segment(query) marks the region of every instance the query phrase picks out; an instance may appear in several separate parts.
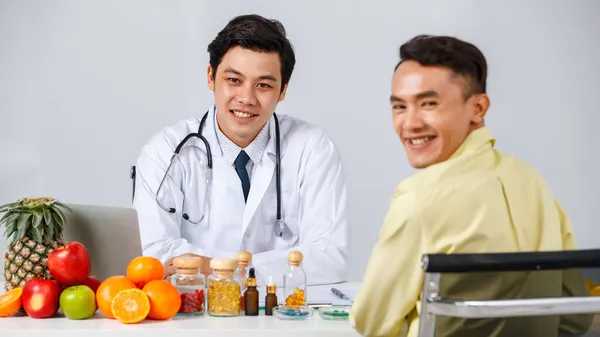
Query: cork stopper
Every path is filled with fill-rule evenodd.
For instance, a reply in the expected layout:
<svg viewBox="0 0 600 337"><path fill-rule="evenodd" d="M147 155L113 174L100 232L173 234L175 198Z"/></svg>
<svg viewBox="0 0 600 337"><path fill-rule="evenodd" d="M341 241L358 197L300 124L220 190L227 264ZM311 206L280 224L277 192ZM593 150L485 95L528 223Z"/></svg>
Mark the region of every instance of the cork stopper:
<svg viewBox="0 0 600 337"><path fill-rule="evenodd" d="M202 258L194 256L178 256L173 261L173 266L178 269L180 274L196 274L201 266L203 261Z"/></svg>
<svg viewBox="0 0 600 337"><path fill-rule="evenodd" d="M188 269L195 268L200 268L202 264L202 258L194 256L181 256L174 258L173 263L174 267L179 268L184 268Z"/></svg>
<svg viewBox="0 0 600 337"><path fill-rule="evenodd" d="M239 252L236 258L238 262L241 266L248 266L252 259L252 255L251 253L246 251L241 251L243 252Z"/></svg>
<svg viewBox="0 0 600 337"><path fill-rule="evenodd" d="M232 271L236 269L238 265L238 261L234 259L214 258L210 261L210 265L211 269L216 270L228 270Z"/></svg>
<svg viewBox="0 0 600 337"><path fill-rule="evenodd" d="M299 251L293 251L288 254L288 262L292 265L298 265L302 262L303 258L303 254Z"/></svg>

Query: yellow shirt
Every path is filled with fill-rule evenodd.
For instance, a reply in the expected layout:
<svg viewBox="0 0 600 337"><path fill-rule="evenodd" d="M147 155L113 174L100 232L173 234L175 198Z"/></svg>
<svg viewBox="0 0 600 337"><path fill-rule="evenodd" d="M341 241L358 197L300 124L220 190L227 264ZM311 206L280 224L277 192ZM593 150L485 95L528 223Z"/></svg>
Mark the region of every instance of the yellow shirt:
<svg viewBox="0 0 600 337"><path fill-rule="evenodd" d="M481 253L575 249L575 240L569 219L539 174L525 163L514 157L505 155L494 149L494 139L486 128L482 127L472 132L449 160L426 168L401 183L396 189L365 273L363 284L356 297L350 315L350 322L357 331L366 336L399 336L405 323L410 337L418 336L420 300L423 278L421 259L424 253ZM463 276L442 274L440 296L463 300L489 300L505 298L584 296L588 295L581 272L576 270L562 271L470 274ZM436 336L555 336L559 329L571 332L586 331L592 323L593 315L570 315L561 317L554 316L500 319L464 320L437 317Z"/></svg>

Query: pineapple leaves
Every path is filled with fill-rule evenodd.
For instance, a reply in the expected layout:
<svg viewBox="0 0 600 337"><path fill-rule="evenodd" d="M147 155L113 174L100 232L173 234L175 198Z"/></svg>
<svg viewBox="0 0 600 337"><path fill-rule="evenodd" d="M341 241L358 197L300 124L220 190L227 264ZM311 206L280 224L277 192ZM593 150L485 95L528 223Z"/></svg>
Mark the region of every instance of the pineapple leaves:
<svg viewBox="0 0 600 337"><path fill-rule="evenodd" d="M4 222L7 226L14 221L19 218L20 214L19 213L11 212L7 212L0 220L0 224L2 224Z"/></svg>
<svg viewBox="0 0 600 337"><path fill-rule="evenodd" d="M8 212L4 214L0 220L0 224L6 221L6 220L14 213Z"/></svg>
<svg viewBox="0 0 600 337"><path fill-rule="evenodd" d="M28 212L26 213L21 213L17 223L17 236L18 238L22 238L24 237L26 233L28 228L29 220L32 214Z"/></svg>
<svg viewBox="0 0 600 337"><path fill-rule="evenodd" d="M46 225L50 225L51 224L53 220L51 216L51 214L49 210L45 208L42 209L44 218Z"/></svg>
<svg viewBox="0 0 600 337"><path fill-rule="evenodd" d="M60 220L57 220L57 225L60 226L61 229L66 222L66 219L62 211L58 208L52 208L51 210L53 214L57 214Z"/></svg>
<svg viewBox="0 0 600 337"><path fill-rule="evenodd" d="M57 228L59 232L62 232L63 227L62 225L62 221L60 217L55 212L51 212L52 216L52 217Z"/></svg>
<svg viewBox="0 0 600 337"><path fill-rule="evenodd" d="M67 205L61 202L57 201L54 203L59 206L64 208L70 212L72 212L72 209Z"/></svg>
<svg viewBox="0 0 600 337"><path fill-rule="evenodd" d="M44 208L42 210L45 223L46 223L47 237L50 241L55 241L55 233L53 223L53 219L51 213L48 209Z"/></svg>
<svg viewBox="0 0 600 337"><path fill-rule="evenodd" d="M16 232L17 228L17 220L19 219L20 215L19 213L7 213L0 221L0 225L3 221L5 223L6 229L4 235L6 238L10 239L12 235Z"/></svg>
<svg viewBox="0 0 600 337"><path fill-rule="evenodd" d="M6 213L0 219L0 227L3 223L6 226L5 235L8 238L12 237L12 241L20 240L27 237L41 244L45 241L56 241L62 239L62 234L67 220L63 211L74 212L68 205L50 197L27 197L19 199L15 202L8 203L0 206L0 213Z"/></svg>
<svg viewBox="0 0 600 337"><path fill-rule="evenodd" d="M48 226L46 227L47 231L47 236L45 236L49 239L47 240L54 241L56 240L55 235L54 226Z"/></svg>
<svg viewBox="0 0 600 337"><path fill-rule="evenodd" d="M32 228L32 230L30 230L31 236L34 241L41 244L43 240L41 231L35 228Z"/></svg>
<svg viewBox="0 0 600 337"><path fill-rule="evenodd" d="M17 224L16 220L9 223L7 223L6 229L4 235L5 237L10 239L16 231L17 227Z"/></svg>
<svg viewBox="0 0 600 337"><path fill-rule="evenodd" d="M0 206L0 213L8 211L12 208L15 208L19 206L18 202L12 202Z"/></svg>
<svg viewBox="0 0 600 337"><path fill-rule="evenodd" d="M39 228L42 221L44 217L43 214L43 212L35 211L37 212L34 212L35 217L33 225L34 230Z"/></svg>

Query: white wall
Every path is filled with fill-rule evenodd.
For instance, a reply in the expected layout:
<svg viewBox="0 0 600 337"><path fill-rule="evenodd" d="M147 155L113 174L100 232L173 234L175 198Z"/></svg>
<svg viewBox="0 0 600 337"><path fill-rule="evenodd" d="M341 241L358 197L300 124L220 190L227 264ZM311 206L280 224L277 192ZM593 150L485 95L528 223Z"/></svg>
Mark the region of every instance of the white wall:
<svg viewBox="0 0 600 337"><path fill-rule="evenodd" d="M600 121L597 100L600 89L600 20L600 1L414 1L363 1L351 6L348 1L120 1L60 1L0 0L0 204L27 195L48 195L70 202L128 206L130 202L129 166L134 162L143 143L157 130L187 116L204 112L212 99L206 87L207 44L232 16L253 11L283 21L296 48L298 62L286 101L278 110L314 122L327 130L341 148L346 166L352 214L352 279L360 279L395 185L411 173L400 144L392 129L389 106L390 82L400 44L417 33L451 34L475 42L489 58L489 91L493 103L487 124L498 138L498 147L530 162L543 174L572 218L581 247L598 247L600 232L597 216L599 181L596 173L600 167L595 132ZM0 252L7 244L0 238Z"/></svg>

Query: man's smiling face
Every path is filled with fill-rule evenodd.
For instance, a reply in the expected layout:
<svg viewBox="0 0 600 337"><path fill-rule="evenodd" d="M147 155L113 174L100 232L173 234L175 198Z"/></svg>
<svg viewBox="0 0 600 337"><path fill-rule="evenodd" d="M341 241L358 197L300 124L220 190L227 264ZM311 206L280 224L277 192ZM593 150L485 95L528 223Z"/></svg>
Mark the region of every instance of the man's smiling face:
<svg viewBox="0 0 600 337"><path fill-rule="evenodd" d="M405 61L399 65L394 74L392 89L391 102L394 127L402 142L407 154L408 160L414 168L423 168L444 161L451 157L472 130L481 126L483 121L483 115L480 102L481 97L477 95L466 97L465 93L468 89L468 83L466 77L455 74L451 69L440 66L424 66L414 61Z"/></svg>
<svg viewBox="0 0 600 337"><path fill-rule="evenodd" d="M208 83L210 90L214 92L218 124L222 132L235 143L242 148L250 144L271 117L278 103L284 99L287 87L282 88L281 61L278 53L270 53L255 51L236 46L232 48L225 54L217 68L217 71L213 79L213 69L209 65L208 72Z"/></svg>

